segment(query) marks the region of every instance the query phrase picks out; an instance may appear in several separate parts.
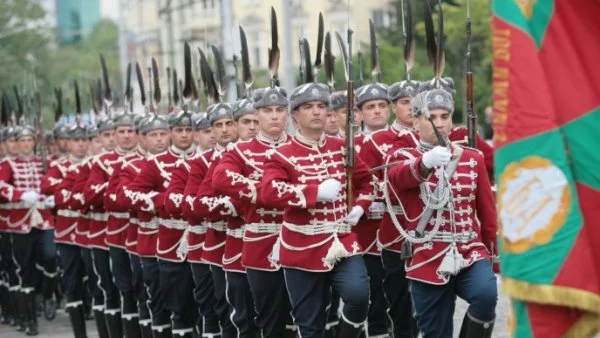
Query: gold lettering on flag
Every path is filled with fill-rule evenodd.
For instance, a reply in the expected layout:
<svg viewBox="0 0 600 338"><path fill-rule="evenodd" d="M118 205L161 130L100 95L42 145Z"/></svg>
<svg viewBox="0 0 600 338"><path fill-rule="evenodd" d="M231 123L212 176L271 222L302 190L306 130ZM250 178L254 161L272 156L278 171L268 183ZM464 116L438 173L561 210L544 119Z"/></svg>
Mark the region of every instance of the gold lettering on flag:
<svg viewBox="0 0 600 338"><path fill-rule="evenodd" d="M493 81L492 87L494 99L493 102L493 121L494 133L494 144L501 144L507 142L507 135L506 131L508 111L509 101L508 96L510 72L508 66L500 66L501 64L506 65L510 61L511 55L510 50L511 44L510 35L511 31L508 29L498 29L494 28L492 34L493 59L496 66L493 69L492 79Z"/></svg>

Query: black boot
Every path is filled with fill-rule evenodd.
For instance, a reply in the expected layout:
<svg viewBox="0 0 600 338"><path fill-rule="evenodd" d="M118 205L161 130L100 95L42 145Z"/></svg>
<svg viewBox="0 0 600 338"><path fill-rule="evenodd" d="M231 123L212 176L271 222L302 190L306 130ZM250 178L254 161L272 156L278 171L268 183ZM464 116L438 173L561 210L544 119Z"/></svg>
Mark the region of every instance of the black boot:
<svg viewBox="0 0 600 338"><path fill-rule="evenodd" d="M111 314L105 312L106 323L107 325L109 336L111 338L122 338L123 336L123 329L120 312L116 312Z"/></svg>
<svg viewBox="0 0 600 338"><path fill-rule="evenodd" d="M141 337L144 338L153 338L152 332L151 325L150 323L140 323L140 327Z"/></svg>
<svg viewBox="0 0 600 338"><path fill-rule="evenodd" d="M153 338L172 338L171 328L163 328L161 331L152 329L152 334Z"/></svg>
<svg viewBox="0 0 600 338"><path fill-rule="evenodd" d="M467 312L465 315L459 336L459 338L490 338L492 335L494 324L494 320L488 321L482 321L473 317Z"/></svg>
<svg viewBox="0 0 600 338"><path fill-rule="evenodd" d="M37 312L35 299L35 295L33 293L29 293L24 295L25 296L26 318L26 327L25 332L27 336L34 336L38 335L38 331Z"/></svg>
<svg viewBox="0 0 600 338"><path fill-rule="evenodd" d="M26 328L26 313L25 294L19 291L11 291L12 296L15 307L15 325L12 325L17 327L17 332L25 332Z"/></svg>
<svg viewBox="0 0 600 338"><path fill-rule="evenodd" d="M340 338L358 338L361 333L363 330L363 325L359 323L357 328L354 324L352 324L347 322L342 318L340 318L340 321L338 327L338 333L337 337Z"/></svg>
<svg viewBox="0 0 600 338"><path fill-rule="evenodd" d="M71 324L75 338L86 338L87 336L84 314L84 310L82 305L78 305L80 306L70 307L65 310L68 312Z"/></svg>
<svg viewBox="0 0 600 338"><path fill-rule="evenodd" d="M54 298L54 294L58 284L56 276L50 277L44 275L44 282L42 290L43 302L43 312L45 320L52 320L56 317L57 303Z"/></svg>
<svg viewBox="0 0 600 338"><path fill-rule="evenodd" d="M109 336L108 327L106 322L106 318L104 312L101 310L94 310L94 316L98 333L98 337L101 338L110 338Z"/></svg>
<svg viewBox="0 0 600 338"><path fill-rule="evenodd" d="M138 317L133 317L128 319L124 318L123 319L123 326L126 338L141 338L141 331L139 322Z"/></svg>

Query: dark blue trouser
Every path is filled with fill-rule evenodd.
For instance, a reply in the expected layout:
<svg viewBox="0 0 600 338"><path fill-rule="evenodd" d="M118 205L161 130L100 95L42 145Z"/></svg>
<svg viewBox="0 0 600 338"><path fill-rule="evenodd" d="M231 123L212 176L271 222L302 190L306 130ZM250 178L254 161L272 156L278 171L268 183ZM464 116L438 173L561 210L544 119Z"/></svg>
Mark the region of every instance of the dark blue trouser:
<svg viewBox="0 0 600 338"><path fill-rule="evenodd" d="M140 257L134 254L129 254L131 266L132 274L132 289L134 298L137 302L137 304L139 311L139 321L140 325L145 326L151 326L151 320L150 311L147 303L148 297L143 280L143 276L141 262Z"/></svg>
<svg viewBox="0 0 600 338"><path fill-rule="evenodd" d="M152 330L160 332L164 329L171 329L170 315L169 311L165 308L165 303L160 285L160 275L158 261L156 258L148 257L140 257L142 269L143 280L148 296L147 304L151 314L152 320Z"/></svg>
<svg viewBox="0 0 600 338"><path fill-rule="evenodd" d="M91 297L93 301L92 306L93 310L98 311L104 311L104 292L100 289L98 281L98 277L95 271L92 256L92 251L88 248L84 248L80 247L80 250L85 271L88 278L88 285Z"/></svg>
<svg viewBox="0 0 600 338"><path fill-rule="evenodd" d="M214 288L212 276L209 264L190 263L192 273L195 287L193 291L195 300L199 306L200 312L203 317L203 332L211 334L220 333L221 329L219 325L219 318L215 311L215 307L216 301L214 293ZM228 319L222 324L231 326L231 322Z"/></svg>
<svg viewBox="0 0 600 338"><path fill-rule="evenodd" d="M114 283L110 268L110 259L108 250L93 248L92 251L92 255L94 270L98 279L98 284L97 284L104 294L104 310L106 314L114 315L121 312L120 299L119 291Z"/></svg>
<svg viewBox="0 0 600 338"><path fill-rule="evenodd" d="M82 298L83 294L83 287L84 265L80 247L74 245L57 243L57 247L60 258L59 262L63 271L62 278L62 282L65 288L64 292L67 300L66 308L83 306L83 302Z"/></svg>
<svg viewBox="0 0 600 338"><path fill-rule="evenodd" d="M57 269L56 264L56 248L53 230L41 230L33 227L30 232L26 234L12 234L13 242L13 253L17 266L19 280L20 278L21 291L25 293L33 293L35 288L36 262L41 262L45 271L48 275L44 274L44 284L54 286L56 277L56 273ZM44 296L47 298L52 295L53 287L49 287Z"/></svg>
<svg viewBox="0 0 600 338"><path fill-rule="evenodd" d="M164 297L165 302L165 306L171 313L172 330L173 336L191 334L196 323L199 317L198 307L195 301L193 293L194 285L191 270L188 262L174 262L158 259L161 291Z"/></svg>
<svg viewBox="0 0 600 338"><path fill-rule="evenodd" d="M485 259L478 261L468 268L462 271L445 285L434 285L412 280L410 282L410 287L416 319L423 338L451 338L453 334L453 316L455 308L456 295L469 303L468 313L473 317L481 321L492 321L495 317L495 309L497 301L497 289L496 278L493 272L491 261Z"/></svg>
<svg viewBox="0 0 600 338"><path fill-rule="evenodd" d="M111 272L113 276L114 282L120 293L121 299L122 318L129 320L132 318L137 318L139 314L138 308L133 289L133 279L130 259L127 251L121 248L110 246L109 251L111 263Z"/></svg>
<svg viewBox="0 0 600 338"><path fill-rule="evenodd" d="M231 319L238 332L238 338L255 338L259 331L254 321L256 314L252 295L246 274L237 272L225 271L227 289L226 292L227 300L231 308Z"/></svg>
<svg viewBox="0 0 600 338"><path fill-rule="evenodd" d="M342 312L342 319L350 324L359 325L366 320L369 306L369 285L367 272L363 257L357 255L341 260L330 272L312 272L290 268L284 268L285 279L293 310L293 316L299 328L301 338L323 338L326 321L326 308L330 301L330 287L338 292L344 304Z"/></svg>
<svg viewBox="0 0 600 338"><path fill-rule="evenodd" d="M238 333L231 321L230 315L231 313L226 294L227 282L226 283L225 273L221 267L214 265L210 265L211 274L213 279L214 295L216 302L214 308L215 312L220 320L221 328L224 336ZM225 322L227 325L223 326Z"/></svg>
<svg viewBox="0 0 600 338"><path fill-rule="evenodd" d="M412 304L408 287L408 281L406 278L405 265L405 261L401 259L400 253L384 249L381 252L381 258L385 272L383 283L383 289L389 308L388 313L392 323L394 338L410 338L417 337L418 331L412 312Z"/></svg>
<svg viewBox="0 0 600 338"><path fill-rule="evenodd" d="M367 324L368 337L384 335L388 333L387 320L386 321L388 307L383 290L383 285L384 271L381 257L377 255L364 255L363 257L366 265L369 278L370 292L370 303Z"/></svg>
<svg viewBox="0 0 600 338"><path fill-rule="evenodd" d="M247 278L255 305L256 313L255 323L261 332L261 337L268 338L284 337L286 330L286 325L292 322L291 318L291 306L287 292L284 275L282 270L274 271L264 271L247 268Z"/></svg>

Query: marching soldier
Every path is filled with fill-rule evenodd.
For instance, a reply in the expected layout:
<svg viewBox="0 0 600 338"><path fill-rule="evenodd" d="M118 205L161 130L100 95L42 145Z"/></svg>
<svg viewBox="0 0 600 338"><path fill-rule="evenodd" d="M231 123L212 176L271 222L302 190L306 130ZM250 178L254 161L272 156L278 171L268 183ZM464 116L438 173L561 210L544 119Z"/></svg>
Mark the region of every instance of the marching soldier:
<svg viewBox="0 0 600 338"><path fill-rule="evenodd" d="M56 151L50 154L48 158L49 161L53 161L59 159L59 158L68 156L68 148L67 144L68 140L67 135L69 129L68 125L61 121L55 125L53 132L53 138L56 145Z"/></svg>
<svg viewBox="0 0 600 338"><path fill-rule="evenodd" d="M491 337L497 299L497 286L490 257L496 242L497 218L492 191L482 153L474 149L464 148L448 141L452 125L453 102L451 94L441 88L419 93L415 98L412 110L416 120L414 125L421 138L416 148L398 149L389 160L394 161L400 160L399 164L388 169L384 175L389 179L389 187L400 197L400 205L405 216L403 225L392 217L395 225L412 247L404 250L406 255L406 273L409 280L415 316L420 330L424 337L452 336L454 302L457 295L470 303L461 331L461 337ZM439 146L434 127L449 146Z"/></svg>
<svg viewBox="0 0 600 338"><path fill-rule="evenodd" d="M149 159L132 184L127 188L133 193L129 194L136 210L147 211L156 211L159 225L156 247L160 277L160 286L164 299L166 308L171 312L172 334L176 337L191 337L195 325L198 318L198 312L193 296L193 281L191 271L183 255L177 255L177 249L182 239L187 226L185 221L178 217L174 217L165 210L164 205L172 173L178 163L194 156L196 150L193 146L193 136L191 115L184 110L178 113L172 113L169 119L169 123L171 138L171 145L168 150Z"/></svg>
<svg viewBox="0 0 600 338"><path fill-rule="evenodd" d="M329 101L329 94L326 86L318 83L307 83L293 90L290 99L290 107L299 131L289 143L278 148L270 155L265 163L261 200L266 202L268 207L285 208L280 238L281 243L279 260L284 269L284 274L293 310L293 315L302 337L322 337L325 329L326 315L326 305L323 300L328 298L330 286L338 292L344 302L343 312L339 327L339 337L358 337L362 329L362 324L367 318L369 298L368 276L358 239L352 228L368 208L372 200L373 188L370 175L364 163L357 157L353 180L357 191L356 205L351 210L347 210L344 140L325 136L323 132L326 107Z"/></svg>
<svg viewBox="0 0 600 338"><path fill-rule="evenodd" d="M43 194L53 196L56 205L57 213L55 225L55 239L60 257L60 262L63 273L63 281L67 302L65 308L69 315L73 332L76 338L83 338L87 336L85 322L83 295L84 266L80 249L75 243L77 224L81 216L78 210L72 210L69 204L74 175L68 175L72 170L81 163L87 154L88 148L86 129L78 124L69 128L66 134L69 156L61 158L50 163L49 170L42 182L41 189Z"/></svg>
<svg viewBox="0 0 600 338"><path fill-rule="evenodd" d="M147 290L147 304L151 319L151 332L154 338L171 337L170 313L166 308L160 284L160 277L156 251L157 246L158 220L154 210L142 210L137 203L136 193L131 188L136 185L136 178L141 172L152 160L154 156L164 153L169 147L169 124L165 118L155 115L151 115L140 122L138 132L146 150L146 155L142 157L136 157L124 162L120 174L119 185L117 189L117 204L127 207L130 211L132 218L127 239L129 249L136 254L131 256L132 262L138 261L135 257L139 257L142 281L145 289L140 291L137 280L135 286L139 308L144 310L145 297ZM144 338L147 333L147 326L144 319L140 318ZM134 276L137 275L137 268L134 264Z"/></svg>
<svg viewBox="0 0 600 338"><path fill-rule="evenodd" d="M104 294L104 315L109 333L111 337L122 335L121 306L119 291L114 282L110 267L110 258L106 241L106 235L108 215L104 207L104 196L109 180L115 169L120 163L121 156L133 151L136 143L125 142L121 145L115 143L115 127L120 126L129 126L132 122L131 117L125 113L113 119L105 120L100 126L100 133L107 151L93 158L89 175L83 188L84 208L94 208L90 215L87 246L91 248L94 267L99 279L98 283ZM117 145L114 150L108 151L113 145ZM110 129L112 133L104 133ZM121 148L123 146L132 148Z"/></svg>
<svg viewBox="0 0 600 338"><path fill-rule="evenodd" d="M262 337L296 337L295 330L286 330L286 324L291 323L290 312L291 308L282 271L276 257L271 256L279 236L283 215L283 209L268 208L259 200L263 167L267 152L289 141L285 131L287 124L288 105L287 94L282 88L274 87L255 92L253 109L259 122L259 132L255 139L235 144L232 149L226 153L214 172L213 186L217 192L242 201L246 206L244 218L244 228L241 263L244 266L257 313L255 319Z"/></svg>
<svg viewBox="0 0 600 338"><path fill-rule="evenodd" d="M209 227L215 228L225 224L225 221L209 222L205 216L209 211L205 210L204 216L199 215L197 207L209 203L210 198L205 196L201 202L197 197L198 193L215 155L224 150L225 145L237 137L237 130L235 124L228 124L230 118L226 118L224 125L219 122L218 128L223 130L214 137L216 143L214 148L203 153L189 161L190 169L186 184L183 193L183 200L182 211L190 225L187 258L190 263L195 283L194 295L200 307L200 311L204 317L204 334L209 334L214 331L212 327L215 319L211 319L211 308L221 329L220 331L223 338L229 338L236 337L237 333L229 317L228 305L226 300L224 284L213 283L213 275L214 265L208 264L204 259L203 255L207 233L213 231ZM198 122L198 129L212 129L208 115ZM224 277L219 279L223 274L222 269L216 278L224 282ZM208 108L209 113L214 110L211 109L220 105ZM229 107L224 104L221 108Z"/></svg>
<svg viewBox="0 0 600 338"><path fill-rule="evenodd" d="M201 317L195 327L196 334L206 337L214 337L222 335L219 325L219 319L215 312L214 308L216 301L213 294L212 277L208 265L200 263L200 258L206 230L206 224L191 213L186 212L184 197L187 182L196 179L198 175L203 178L208 166L206 154L200 151L199 144L195 155L187 160L178 162L171 176L171 181L166 193L164 210L173 217L186 219L187 227L181 238L176 252L178 257L185 258L190 265L194 284L193 295L199 306ZM196 117L194 124L195 136L210 128L206 115L204 114ZM194 172L192 179L192 170L196 171L199 167L205 170L201 173Z"/></svg>
<svg viewBox="0 0 600 338"><path fill-rule="evenodd" d="M139 323L139 311L137 301L134 295L133 285L132 266L125 244L127 234L127 230L130 225L130 215L127 207L117 202L117 191L120 181L120 174L125 162L140 156L139 152L138 139L135 129L136 116L125 111L115 122L115 137L118 148L124 150L116 161L105 191L103 205L108 214L108 219L106 233L106 242L109 247L109 251L111 262L111 271L115 284L119 290L121 297L121 316L123 320L125 335L129 337L137 337L141 335Z"/></svg>
<svg viewBox="0 0 600 338"><path fill-rule="evenodd" d="M17 140L19 152L17 158L7 160L7 164L0 173L0 181L4 187L0 191L3 198L13 203L7 222L7 226L12 232L13 254L20 283L20 290L16 304L20 306L26 322L25 331L27 335L38 335L38 328L34 296L35 286L35 260L41 261L46 272L43 278L43 294L46 307L53 294L56 276L56 247L54 241L52 228L54 224L50 208L54 206L52 200L40 194L40 187L43 174L43 167L42 160L33 154L35 146L35 131L33 127L26 125L15 128L13 136Z"/></svg>
<svg viewBox="0 0 600 338"><path fill-rule="evenodd" d="M384 273L380 249L377 243L377 233L385 207L378 195L379 190L376 186L373 190L377 193L372 197L376 200L371 204L368 211L355 228L359 241L364 251L364 257L369 276L370 290L370 301L367 332L369 337L387 337L388 331L386 316L388 305L382 288ZM365 133L355 138L358 145L357 152L361 157L364 151L360 145L366 142L377 133L386 132L389 128L387 124L389 117L389 105L388 88L385 84L377 82L357 88L355 96L355 104L358 113L365 126Z"/></svg>

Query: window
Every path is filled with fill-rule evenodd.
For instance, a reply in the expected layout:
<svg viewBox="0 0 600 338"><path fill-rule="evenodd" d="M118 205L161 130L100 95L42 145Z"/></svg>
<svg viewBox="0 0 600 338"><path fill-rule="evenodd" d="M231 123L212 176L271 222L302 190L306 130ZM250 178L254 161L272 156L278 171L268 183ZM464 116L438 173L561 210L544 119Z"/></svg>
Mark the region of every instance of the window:
<svg viewBox="0 0 600 338"><path fill-rule="evenodd" d="M385 28L390 27L392 23L392 19L390 14L389 11L381 9L376 9L371 12L371 17L376 28Z"/></svg>

